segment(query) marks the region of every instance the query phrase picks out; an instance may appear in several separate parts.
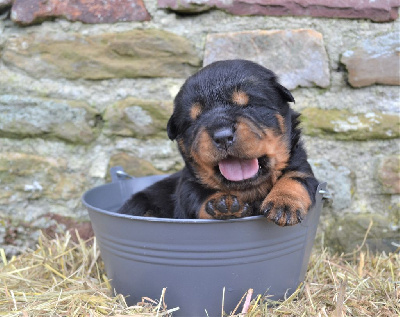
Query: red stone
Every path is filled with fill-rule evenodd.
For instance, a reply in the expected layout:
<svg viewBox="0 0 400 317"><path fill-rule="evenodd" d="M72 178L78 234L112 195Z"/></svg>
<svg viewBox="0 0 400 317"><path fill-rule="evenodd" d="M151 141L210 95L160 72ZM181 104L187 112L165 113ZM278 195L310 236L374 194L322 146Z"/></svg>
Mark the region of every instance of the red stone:
<svg viewBox="0 0 400 317"><path fill-rule="evenodd" d="M230 1L222 0L206 0L202 1L194 0L158 0L158 7L183 12L200 12L215 7L237 15L255 15L278 16L305 16L335 18L368 19L378 22L383 22L395 20L398 16L398 10L400 3L398 0L377 0L373 1L367 0L338 0L334 1L330 0L234 0Z"/></svg>
<svg viewBox="0 0 400 317"><path fill-rule="evenodd" d="M394 156L389 156L382 159L379 166L378 171L378 177L380 181L383 186L384 193L393 194L400 194L400 176L399 172L400 168L400 155L392 155Z"/></svg>
<svg viewBox="0 0 400 317"><path fill-rule="evenodd" d="M340 61L345 65L348 71L348 80L351 86L356 87L363 87L375 84L392 85L400 85L400 58L398 50L400 43L399 35L396 31L391 33L383 34L373 38L363 38L356 47L343 53Z"/></svg>
<svg viewBox="0 0 400 317"><path fill-rule="evenodd" d="M327 88L330 84L329 60L324 45L322 34L314 30L306 29L290 29L286 30L260 30L222 33L212 33L207 35L203 62L204 66L219 60L243 58L256 62L274 71L278 76L282 84L287 88L291 90L297 87L309 87L316 86Z"/></svg>
<svg viewBox="0 0 400 317"><path fill-rule="evenodd" d="M71 21L80 21L86 23L109 23L135 21L149 21L151 17L146 9L142 0L104 0L100 1L84 0L15 0L12 8L11 17L13 21L24 25L37 23L48 19L52 19L57 17L61 17Z"/></svg>
<svg viewBox="0 0 400 317"><path fill-rule="evenodd" d="M49 219L47 221L53 220L58 224L56 225L53 224L43 230L44 234L51 239L55 239L57 232L57 228L62 224L65 228L65 232L67 231L71 234L71 238L75 243L79 243L78 235L82 241L92 244L91 238L94 237L94 232L90 222L88 221L79 222L79 221L73 218L66 217L61 215L49 213L42 216L41 218Z"/></svg>

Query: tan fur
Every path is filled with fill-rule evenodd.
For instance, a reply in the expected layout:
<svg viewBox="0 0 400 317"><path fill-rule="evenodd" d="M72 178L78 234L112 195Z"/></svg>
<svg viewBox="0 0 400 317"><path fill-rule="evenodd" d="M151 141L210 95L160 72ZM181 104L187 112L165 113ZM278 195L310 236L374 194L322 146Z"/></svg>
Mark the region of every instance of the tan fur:
<svg viewBox="0 0 400 317"><path fill-rule="evenodd" d="M300 211L301 218L305 216L311 204L311 200L307 191L302 184L297 181L290 178L291 177L304 177L308 175L298 172L291 172L284 175L274 186L271 191L261 205L261 211L267 208L268 204L273 203L275 208L266 216L272 221L276 215L276 208L285 206L289 207L289 214L290 216L289 223L293 224L297 222L297 211ZM287 223L286 214L282 214L278 224L282 226Z"/></svg>
<svg viewBox="0 0 400 317"><path fill-rule="evenodd" d="M286 128L285 124L284 119L280 114L276 114L276 117L278 121L280 129L282 134L285 134L286 132Z"/></svg>
<svg viewBox="0 0 400 317"><path fill-rule="evenodd" d="M201 113L202 111L202 106L198 101L191 106L190 112L190 116L192 120L196 120Z"/></svg>
<svg viewBox="0 0 400 317"><path fill-rule="evenodd" d="M232 100L235 104L240 106L244 106L248 105L249 101L249 97L246 92L239 90L235 90L232 95Z"/></svg>
<svg viewBox="0 0 400 317"><path fill-rule="evenodd" d="M213 168L216 163L216 158L218 154L212 142L211 138L207 132L203 128L198 134L193 144L191 151L191 156L193 159L196 166L196 173L202 183L213 189L220 189L220 185L216 177Z"/></svg>
<svg viewBox="0 0 400 317"><path fill-rule="evenodd" d="M239 118L236 128L236 142L228 151L228 155L248 159L257 158L267 155L270 161L270 177L258 186L249 190L231 191L223 185L215 175L214 168L222 158L221 153L216 149L211 138L205 129L201 130L196 137L191 150L191 156L194 160L197 175L202 183L207 186L214 189L220 190L228 194L234 195L244 201L253 201L266 196L282 173L281 171L287 166L289 157L289 152L287 144L282 135L278 135L273 129L261 129L253 124L250 120L243 118Z"/></svg>

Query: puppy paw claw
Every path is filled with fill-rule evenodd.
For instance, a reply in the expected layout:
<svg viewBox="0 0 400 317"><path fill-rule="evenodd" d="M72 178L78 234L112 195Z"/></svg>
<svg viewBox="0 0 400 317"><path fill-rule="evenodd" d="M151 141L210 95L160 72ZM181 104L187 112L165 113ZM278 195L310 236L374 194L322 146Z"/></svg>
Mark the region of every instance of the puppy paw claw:
<svg viewBox="0 0 400 317"><path fill-rule="evenodd" d="M304 209L295 209L289 204L283 204L275 203L271 201L267 201L262 205L261 210L265 217L269 220L275 223L280 226L291 226L296 224L302 222L304 218L308 211Z"/></svg>

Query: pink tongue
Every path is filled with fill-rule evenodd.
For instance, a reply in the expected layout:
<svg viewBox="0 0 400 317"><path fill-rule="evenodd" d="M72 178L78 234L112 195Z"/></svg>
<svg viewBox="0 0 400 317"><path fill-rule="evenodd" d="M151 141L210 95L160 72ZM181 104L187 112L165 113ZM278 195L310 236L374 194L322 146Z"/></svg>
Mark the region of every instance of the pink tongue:
<svg viewBox="0 0 400 317"><path fill-rule="evenodd" d="M219 162L219 169L222 175L227 179L231 181L239 181L247 179L253 177L258 171L259 167L257 159L251 159L247 160L243 159L226 159Z"/></svg>

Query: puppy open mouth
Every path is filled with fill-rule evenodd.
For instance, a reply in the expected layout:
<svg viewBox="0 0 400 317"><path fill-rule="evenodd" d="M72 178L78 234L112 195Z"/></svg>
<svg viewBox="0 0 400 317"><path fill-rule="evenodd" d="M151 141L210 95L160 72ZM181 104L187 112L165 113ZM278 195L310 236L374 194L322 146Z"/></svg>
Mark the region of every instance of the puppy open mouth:
<svg viewBox="0 0 400 317"><path fill-rule="evenodd" d="M219 170L224 178L230 181L237 182L245 180L252 178L258 174L260 167L258 158L250 159L244 159L229 157L218 163Z"/></svg>

